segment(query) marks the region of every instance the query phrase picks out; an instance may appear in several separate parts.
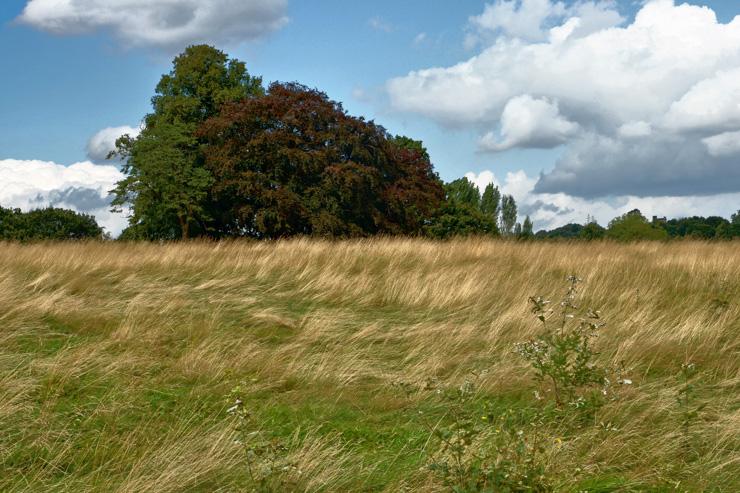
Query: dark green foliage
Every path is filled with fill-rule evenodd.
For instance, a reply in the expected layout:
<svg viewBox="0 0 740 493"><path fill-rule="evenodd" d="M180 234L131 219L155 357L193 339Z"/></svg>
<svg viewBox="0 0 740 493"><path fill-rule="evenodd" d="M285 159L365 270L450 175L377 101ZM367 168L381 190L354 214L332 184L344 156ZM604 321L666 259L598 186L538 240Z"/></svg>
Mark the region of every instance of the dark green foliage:
<svg viewBox="0 0 740 493"><path fill-rule="evenodd" d="M476 185L464 177L445 184L445 192L446 200L431 218L425 229L425 234L431 238L442 239L471 236L498 236L497 214L499 195L498 189L490 185L486 188L482 198Z"/></svg>
<svg viewBox="0 0 740 493"><path fill-rule="evenodd" d="M731 216L730 225L731 237L740 237L740 210L739 210Z"/></svg>
<svg viewBox="0 0 740 493"><path fill-rule="evenodd" d="M728 222L726 223L722 223L716 227L714 238L727 240L733 238L733 226Z"/></svg>
<svg viewBox="0 0 740 493"><path fill-rule="evenodd" d="M207 233L207 221L218 206L208 200L212 176L204 167L199 141L195 137L195 131L202 122L218 114L224 103L264 95L260 79L249 75L243 62L228 59L227 54L207 45L189 46L184 53L175 58L172 71L161 78L152 101L153 112L145 117L145 127L137 138L125 136L118 140L118 155L126 160L123 170L127 177L117 184L113 206L118 209L131 204L133 211L130 220L132 230L125 237L145 239L166 239L187 238L193 234L202 235Z"/></svg>
<svg viewBox="0 0 740 493"><path fill-rule="evenodd" d="M420 234L444 195L423 143L403 136L390 137L381 126L347 115L339 104L329 100L324 94L297 84L273 84L266 94L259 79L248 75L244 64L207 45L192 46L174 60L172 71L161 78L152 101L154 111L145 118L145 127L136 139L125 136L118 141L118 154L125 159L125 179L118 183L113 206L121 210L131 205L130 227L122 234L122 239L185 239L191 236L277 238L295 235L343 237L383 234Z"/></svg>
<svg viewBox="0 0 740 493"><path fill-rule="evenodd" d="M594 240L603 239L606 235L606 229L601 226L595 221L591 221L586 224L580 231L578 234L578 237L585 240Z"/></svg>
<svg viewBox="0 0 740 493"><path fill-rule="evenodd" d="M535 236L539 238L556 239L558 238L569 239L579 238L581 232L584 228L583 224L571 223L549 231L541 230Z"/></svg>
<svg viewBox="0 0 740 493"><path fill-rule="evenodd" d="M492 184L486 185L486 187L482 195L481 200L480 210L484 213L489 215L495 219L498 218L499 210L500 208L501 194L498 188Z"/></svg>
<svg viewBox="0 0 740 493"><path fill-rule="evenodd" d="M18 233L21 223L20 219L22 215L21 211L18 209L8 209L0 207L0 239L8 240L9 239L15 239Z"/></svg>
<svg viewBox="0 0 740 493"><path fill-rule="evenodd" d="M610 221L606 236L608 238L620 241L653 240L662 240L668 238L668 233L662 228L652 224L643 216L639 210L636 209Z"/></svg>
<svg viewBox="0 0 740 493"><path fill-rule="evenodd" d="M247 72L245 63L235 59L229 59L225 53L209 45L197 45L187 47L184 52L174 59L172 71L162 77L156 88L156 94L152 99L153 112L145 118L147 128L163 122L198 123L218 114L223 104L252 96L264 95L261 78L252 76Z"/></svg>
<svg viewBox="0 0 740 493"><path fill-rule="evenodd" d="M447 239L455 237L476 236L498 236L498 229L494 218L467 204L451 201L447 201L435 214L425 229L425 234L431 238L442 239Z"/></svg>
<svg viewBox="0 0 740 493"><path fill-rule="evenodd" d="M201 234L205 233L204 222L208 217L204 206L212 180L209 172L198 164L198 143L193 134L194 128L193 124L160 122L142 133L137 139L120 139L118 152L126 158L123 170L127 177L117 184L113 205L120 207L128 203L136 204L130 219L132 227L138 231L137 236L141 238L176 239L180 237L188 239L193 223Z"/></svg>
<svg viewBox="0 0 740 493"><path fill-rule="evenodd" d="M465 177L453 181L445 185L445 192L447 201L469 206L474 209L479 210L481 205L481 197L478 188L470 181Z"/></svg>
<svg viewBox="0 0 740 493"><path fill-rule="evenodd" d="M98 225L92 216L75 212L70 210L54 208L39 209L24 213L17 209L5 209L0 206L0 240L19 241L64 240L99 239L104 237L103 229Z"/></svg>
<svg viewBox="0 0 740 493"><path fill-rule="evenodd" d="M661 224L671 238L682 237L687 237L699 239L727 238L731 238L733 235L731 224L727 219L715 216L707 217L708 218L694 216L689 218L672 219Z"/></svg>
<svg viewBox="0 0 740 493"><path fill-rule="evenodd" d="M529 239L533 237L533 224L529 216L527 215L521 227L520 237L523 239Z"/></svg>
<svg viewBox="0 0 740 493"><path fill-rule="evenodd" d="M514 198L510 195L504 195L501 200L501 230L502 234L507 235L513 234L516 223L517 215L517 206Z"/></svg>

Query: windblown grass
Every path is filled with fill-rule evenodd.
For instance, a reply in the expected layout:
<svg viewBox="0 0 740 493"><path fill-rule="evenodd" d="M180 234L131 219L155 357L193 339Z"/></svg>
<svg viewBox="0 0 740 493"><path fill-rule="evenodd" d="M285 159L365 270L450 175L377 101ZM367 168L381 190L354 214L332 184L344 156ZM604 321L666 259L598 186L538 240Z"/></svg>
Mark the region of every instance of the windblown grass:
<svg viewBox="0 0 740 493"><path fill-rule="evenodd" d="M246 405L266 433L285 441L295 467L291 484L304 491L434 491L442 488L425 468L429 435L418 411L433 412L423 391L400 392L398 382L420 390L429 379L458 386L474 371L489 369L482 383L486 396L506 407L534 405L532 373L511 348L540 330L526 307L529 295L562 296L566 276L573 273L584 279L581 304L601 310L608 324L597 344L602 362L625 362L634 382L623 398L600 409L598 420L612 423L617 432L593 426L551 444L550 463L561 491L740 491L740 243L687 242L631 244L512 243L476 240L443 243L387 239L336 243L304 240L273 243L103 244L0 245L0 492L110 492L249 491L247 472L233 421L226 412L228 392L238 384L245 388ZM696 457L684 459L675 375L687 360L700 367L696 398L707 404L693 428Z"/></svg>

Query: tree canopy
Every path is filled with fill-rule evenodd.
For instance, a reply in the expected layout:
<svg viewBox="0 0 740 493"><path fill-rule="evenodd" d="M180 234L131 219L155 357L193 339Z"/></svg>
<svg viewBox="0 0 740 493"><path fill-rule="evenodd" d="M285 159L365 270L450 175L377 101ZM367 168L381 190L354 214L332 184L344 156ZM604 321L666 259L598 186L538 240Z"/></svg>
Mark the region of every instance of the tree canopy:
<svg viewBox="0 0 740 493"><path fill-rule="evenodd" d="M578 235L579 238L587 240L596 240L603 239L606 235L606 229L598 224L595 220L592 220L587 222L586 226L583 226Z"/></svg>
<svg viewBox="0 0 740 493"><path fill-rule="evenodd" d="M0 207L0 240L11 241L69 240L100 239L104 238L104 232L92 216L75 212L70 210L55 208L49 208L34 210L25 213L18 209L8 209Z"/></svg>
<svg viewBox="0 0 740 493"><path fill-rule="evenodd" d="M463 204L471 207L475 209L479 209L481 204L481 196L477 187L465 177L457 179L445 185L446 200L459 204Z"/></svg>
<svg viewBox="0 0 740 493"><path fill-rule="evenodd" d="M123 170L127 177L117 184L113 204L119 211L131 207L130 228L123 236L130 238L164 239L188 238L194 228L199 235L207 234L207 225L215 205L209 201L209 188L212 183L210 172L203 166L201 143L196 136L196 130L206 120L217 115L225 103L264 95L260 78L250 76L243 62L230 58L221 51L206 45L189 46L183 53L175 58L171 72L162 76L152 100L153 112L144 118L145 125L138 137L123 136L117 143L117 154L124 159Z"/></svg>
<svg viewBox="0 0 740 493"><path fill-rule="evenodd" d="M639 210L636 209L614 219L610 222L605 237L619 241L652 240L660 240L668 238L668 234L664 229L652 224L643 216Z"/></svg>
<svg viewBox="0 0 740 493"><path fill-rule="evenodd" d="M475 236L498 236L499 232L497 221L500 195L497 188L490 184L486 189L482 197L477 186L465 177L444 184L445 200L442 205L430 219L425 229L425 234L433 238L444 239L456 237Z"/></svg>
<svg viewBox="0 0 740 493"><path fill-rule="evenodd" d="M506 235L510 235L514 233L514 228L517 221L517 214L518 214L516 202L513 196L509 195L504 195L501 199L501 217L500 221L502 234Z"/></svg>
<svg viewBox="0 0 740 493"><path fill-rule="evenodd" d="M480 206L480 210L484 213L496 218L498 218L501 199L501 194L498 188L492 184L488 184L485 189L481 197Z"/></svg>
<svg viewBox="0 0 740 493"><path fill-rule="evenodd" d="M345 237L381 234L421 234L426 219L443 201L443 190L426 153L406 140L390 137L382 127L347 114L339 103L330 100L324 93L295 83L287 84L273 83L264 97L245 99L225 106L219 115L205 122L198 133L205 140L205 165L214 178L213 197L218 205L217 234L271 238L299 235Z"/></svg>

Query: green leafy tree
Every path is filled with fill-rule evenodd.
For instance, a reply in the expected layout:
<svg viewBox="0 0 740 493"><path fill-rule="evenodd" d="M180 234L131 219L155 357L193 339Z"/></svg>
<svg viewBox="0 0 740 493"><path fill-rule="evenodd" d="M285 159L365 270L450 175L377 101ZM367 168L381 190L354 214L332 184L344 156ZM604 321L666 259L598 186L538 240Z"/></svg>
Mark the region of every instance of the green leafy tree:
<svg viewBox="0 0 740 493"><path fill-rule="evenodd" d="M22 213L20 209L11 209L0 207L0 240L13 240L17 238L17 232L20 226L20 220Z"/></svg>
<svg viewBox="0 0 740 493"><path fill-rule="evenodd" d="M105 233L92 216L65 209L53 208L39 209L24 213L17 209L5 209L0 206L0 240L21 241L66 240L103 239Z"/></svg>
<svg viewBox="0 0 740 493"><path fill-rule="evenodd" d="M198 145L193 124L161 122L145 131L138 139L122 139L119 143L119 152L125 159L123 170L127 177L117 184L113 205L121 208L128 203L134 204L131 220L138 237L149 238L155 237L174 238L179 234L183 240L190 236L191 223L208 219L204 204L208 194L208 190L213 181L209 172L198 164ZM200 231L205 231L205 226L200 222Z"/></svg>
<svg viewBox="0 0 740 493"><path fill-rule="evenodd" d="M205 234L210 220L219 206L208 199L212 177L206 167L195 131L206 120L217 115L225 103L264 95L260 78L250 76L243 62L230 58L224 53L208 45L189 46L183 53L175 58L172 71L162 76L152 100L153 112L144 118L145 125L139 137L124 136L117 142L117 154L125 160L123 170L126 176L113 191L115 195L114 210L131 208L130 227L124 236L131 238L166 239L189 238L196 228L198 234Z"/></svg>
<svg viewBox="0 0 740 493"><path fill-rule="evenodd" d="M610 222L606 234L607 238L613 239L619 241L658 240L668 239L668 234L664 229L652 224L643 216L639 210L636 209L614 219Z"/></svg>
<svg viewBox="0 0 740 493"><path fill-rule="evenodd" d="M431 219L424 232L427 236L437 239L447 239L456 237L479 236L498 236L498 230L495 219L490 216L467 204L454 201L446 201Z"/></svg>
<svg viewBox="0 0 740 493"><path fill-rule="evenodd" d="M162 122L200 123L218 114L223 104L253 96L260 96L264 94L261 77L252 77L248 72L245 63L236 59L229 59L225 53L209 45L194 45L186 48L184 52L174 59L172 72L162 76L156 88L156 93L152 100L153 112L145 117L146 127L154 126Z"/></svg>
<svg viewBox="0 0 740 493"><path fill-rule="evenodd" d="M528 215L527 215L521 227L521 232L520 236L524 239L528 239L533 237L534 233L533 232L533 223Z"/></svg>
<svg viewBox="0 0 740 493"><path fill-rule="evenodd" d="M481 198L478 188L469 180L465 177L453 181L445 185L446 197L448 201L467 205L475 209L480 210Z"/></svg>
<svg viewBox="0 0 740 493"><path fill-rule="evenodd" d="M729 231L730 223L727 219L717 216L703 217L695 216L686 218L674 219L667 221L662 221L660 224L667 232L670 237L685 237L701 239L711 239L721 236L723 231Z"/></svg>
<svg viewBox="0 0 740 493"><path fill-rule="evenodd" d="M732 237L740 237L740 210L739 210L731 216L730 227L731 225L731 233Z"/></svg>
<svg viewBox="0 0 740 493"><path fill-rule="evenodd" d="M733 229L731 223L727 222L728 223L723 223L718 226L715 231L715 238L725 240L733 238Z"/></svg>
<svg viewBox="0 0 740 493"><path fill-rule="evenodd" d="M517 221L517 206L514 197L510 195L504 195L501 200L501 230L503 235L510 235L512 234Z"/></svg>
<svg viewBox="0 0 740 493"><path fill-rule="evenodd" d="M492 184L488 184L484 190L481 198L480 211L489 215L497 221L498 219L501 198L501 194L498 188Z"/></svg>
<svg viewBox="0 0 740 493"><path fill-rule="evenodd" d="M582 228L578 234L578 237L585 240L594 240L603 239L606 234L606 229L599 225L595 220L591 220Z"/></svg>

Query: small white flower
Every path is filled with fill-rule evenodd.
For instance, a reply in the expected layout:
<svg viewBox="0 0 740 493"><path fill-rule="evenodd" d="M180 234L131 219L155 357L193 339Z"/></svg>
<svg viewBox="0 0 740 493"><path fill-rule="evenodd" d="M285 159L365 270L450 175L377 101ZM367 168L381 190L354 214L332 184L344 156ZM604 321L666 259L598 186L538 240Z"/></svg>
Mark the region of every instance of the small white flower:
<svg viewBox="0 0 740 493"><path fill-rule="evenodd" d="M624 385L632 385L633 383L634 382L630 379L623 379L619 382Z"/></svg>

